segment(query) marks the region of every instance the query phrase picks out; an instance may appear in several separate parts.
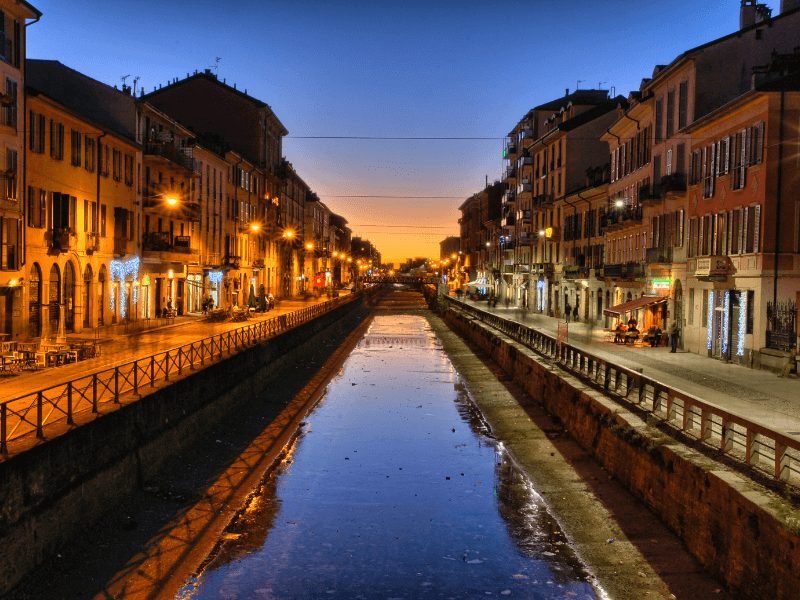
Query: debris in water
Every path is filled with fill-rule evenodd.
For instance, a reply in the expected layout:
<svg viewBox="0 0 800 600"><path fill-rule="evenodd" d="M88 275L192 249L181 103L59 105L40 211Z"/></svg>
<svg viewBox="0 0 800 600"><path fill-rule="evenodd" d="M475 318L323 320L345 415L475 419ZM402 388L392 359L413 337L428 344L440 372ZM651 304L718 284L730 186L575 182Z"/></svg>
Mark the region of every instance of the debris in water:
<svg viewBox="0 0 800 600"><path fill-rule="evenodd" d="M615 538L613 537L606 540L607 545L608 544L613 544L615 542Z"/></svg>

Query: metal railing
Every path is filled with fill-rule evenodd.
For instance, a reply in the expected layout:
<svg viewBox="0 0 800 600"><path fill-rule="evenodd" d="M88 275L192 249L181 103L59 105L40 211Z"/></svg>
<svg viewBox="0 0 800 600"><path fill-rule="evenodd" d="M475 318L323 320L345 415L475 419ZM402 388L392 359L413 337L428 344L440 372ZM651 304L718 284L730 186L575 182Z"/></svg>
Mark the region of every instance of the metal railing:
<svg viewBox="0 0 800 600"><path fill-rule="evenodd" d="M45 439L44 427L61 421L70 426L76 425L76 416L81 421L98 416L109 406L118 406L126 394L139 395L145 388L154 388L156 384L216 362L318 317L356 299L358 295L349 295L234 329L148 356L85 374L77 378L0 402L0 454L7 457L9 442L33 435L40 439Z"/></svg>
<svg viewBox="0 0 800 600"><path fill-rule="evenodd" d="M696 447L714 457L723 455L733 463L750 470L754 470L775 480L795 486L800 485L800 442L781 433L703 401L697 397L675 389L632 369L621 366L567 343L558 343L556 337L479 309L448 297L445 302L477 318L544 357L554 360L563 369L602 390L610 397L646 413L690 439L699 443Z"/></svg>

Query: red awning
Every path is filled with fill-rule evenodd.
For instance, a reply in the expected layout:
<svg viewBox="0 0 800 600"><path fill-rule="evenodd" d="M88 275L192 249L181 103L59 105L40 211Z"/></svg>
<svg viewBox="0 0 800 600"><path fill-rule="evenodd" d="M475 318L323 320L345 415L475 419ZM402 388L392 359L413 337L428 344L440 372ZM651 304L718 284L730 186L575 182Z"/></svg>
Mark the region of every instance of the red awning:
<svg viewBox="0 0 800 600"><path fill-rule="evenodd" d="M643 296L629 301L603 310L604 315L614 317L618 317L626 313L632 312L638 309L648 306L667 301L669 297L665 296Z"/></svg>

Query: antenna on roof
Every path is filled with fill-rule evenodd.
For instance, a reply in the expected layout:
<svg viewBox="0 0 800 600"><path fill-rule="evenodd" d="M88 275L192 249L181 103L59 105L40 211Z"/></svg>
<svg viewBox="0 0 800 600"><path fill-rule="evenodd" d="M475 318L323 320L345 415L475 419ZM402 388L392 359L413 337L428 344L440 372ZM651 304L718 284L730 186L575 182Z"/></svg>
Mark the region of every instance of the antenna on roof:
<svg viewBox="0 0 800 600"><path fill-rule="evenodd" d="M581 89L580 88L581 83L583 83L586 81L584 80L579 80L581 79L577 80L576 89L577 90Z"/></svg>
<svg viewBox="0 0 800 600"><path fill-rule="evenodd" d="M136 92L137 84L140 78L138 75L134 77L133 82L133 94L135 97Z"/></svg>
<svg viewBox="0 0 800 600"><path fill-rule="evenodd" d="M598 83L598 89L602 90L603 88L603 84L609 83L606 81L601 81L599 82Z"/></svg>

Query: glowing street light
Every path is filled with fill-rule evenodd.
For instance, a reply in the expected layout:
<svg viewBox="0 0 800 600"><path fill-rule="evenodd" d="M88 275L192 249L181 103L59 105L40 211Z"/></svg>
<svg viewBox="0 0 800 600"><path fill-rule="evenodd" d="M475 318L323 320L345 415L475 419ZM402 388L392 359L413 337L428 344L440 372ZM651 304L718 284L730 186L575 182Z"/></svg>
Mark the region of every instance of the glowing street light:
<svg viewBox="0 0 800 600"><path fill-rule="evenodd" d="M282 234L282 238L289 240L293 239L295 237L295 233L294 230L290 229L285 229Z"/></svg>
<svg viewBox="0 0 800 600"><path fill-rule="evenodd" d="M314 249L314 244L311 242L307 242L305 245L305 249L308 251L310 251Z"/></svg>
<svg viewBox="0 0 800 600"><path fill-rule="evenodd" d="M167 204L167 205L175 207L178 203L178 198L174 196L167 196L165 200Z"/></svg>

